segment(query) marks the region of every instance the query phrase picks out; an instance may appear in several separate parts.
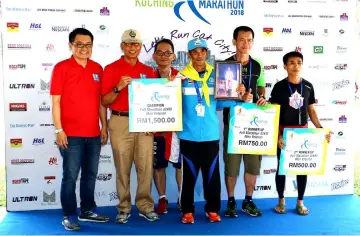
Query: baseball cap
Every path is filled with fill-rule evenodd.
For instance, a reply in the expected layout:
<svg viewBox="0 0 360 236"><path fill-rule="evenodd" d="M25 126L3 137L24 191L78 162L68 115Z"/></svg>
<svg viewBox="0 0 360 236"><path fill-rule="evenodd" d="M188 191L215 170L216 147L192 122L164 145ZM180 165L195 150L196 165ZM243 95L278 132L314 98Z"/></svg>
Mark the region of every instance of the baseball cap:
<svg viewBox="0 0 360 236"><path fill-rule="evenodd" d="M142 43L142 40L141 35L139 31L134 29L128 29L123 32L121 39L122 43Z"/></svg>
<svg viewBox="0 0 360 236"><path fill-rule="evenodd" d="M204 48L208 49L206 41L202 39L196 38L197 39L193 39L188 42L188 51L190 51L197 48Z"/></svg>

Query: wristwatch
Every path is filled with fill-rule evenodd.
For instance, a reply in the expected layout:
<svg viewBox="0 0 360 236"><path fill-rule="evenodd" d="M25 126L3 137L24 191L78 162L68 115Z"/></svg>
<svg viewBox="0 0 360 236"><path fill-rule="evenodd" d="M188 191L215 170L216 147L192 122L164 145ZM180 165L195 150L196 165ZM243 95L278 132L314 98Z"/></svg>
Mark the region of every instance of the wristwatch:
<svg viewBox="0 0 360 236"><path fill-rule="evenodd" d="M119 93L120 92L116 86L113 88L113 92L115 93Z"/></svg>
<svg viewBox="0 0 360 236"><path fill-rule="evenodd" d="M56 129L55 132L57 134L61 132L62 131L64 130L61 128L60 129Z"/></svg>

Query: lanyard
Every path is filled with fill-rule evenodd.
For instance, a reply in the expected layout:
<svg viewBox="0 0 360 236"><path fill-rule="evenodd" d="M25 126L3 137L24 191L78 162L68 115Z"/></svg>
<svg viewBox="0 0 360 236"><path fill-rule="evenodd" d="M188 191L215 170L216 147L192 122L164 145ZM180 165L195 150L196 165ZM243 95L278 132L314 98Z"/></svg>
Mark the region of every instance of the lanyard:
<svg viewBox="0 0 360 236"><path fill-rule="evenodd" d="M197 96L197 100L198 104L202 104L202 96L200 92L199 86L197 81L194 81L194 85L196 90Z"/></svg>
<svg viewBox="0 0 360 236"><path fill-rule="evenodd" d="M249 58L249 64L250 62L249 69L249 80L247 89L248 91L251 87L252 73L252 65L251 58Z"/></svg>

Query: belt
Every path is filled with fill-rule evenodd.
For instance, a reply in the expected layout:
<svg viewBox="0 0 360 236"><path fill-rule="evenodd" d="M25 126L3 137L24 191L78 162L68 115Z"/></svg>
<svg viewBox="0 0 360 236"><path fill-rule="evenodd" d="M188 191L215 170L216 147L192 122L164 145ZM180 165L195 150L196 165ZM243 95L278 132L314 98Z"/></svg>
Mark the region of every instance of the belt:
<svg viewBox="0 0 360 236"><path fill-rule="evenodd" d="M122 116L127 116L128 117L129 116L129 112L124 112L113 110L112 109L112 113L113 115Z"/></svg>

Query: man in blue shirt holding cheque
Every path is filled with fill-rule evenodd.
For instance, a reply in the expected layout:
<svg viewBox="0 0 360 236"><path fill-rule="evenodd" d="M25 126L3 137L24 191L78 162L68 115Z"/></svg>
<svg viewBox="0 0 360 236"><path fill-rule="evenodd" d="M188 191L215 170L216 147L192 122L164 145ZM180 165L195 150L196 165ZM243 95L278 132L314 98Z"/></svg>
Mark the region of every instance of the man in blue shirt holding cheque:
<svg viewBox="0 0 360 236"><path fill-rule="evenodd" d="M188 54L191 60L189 64L180 72L184 77L182 83L183 95L182 99L183 115L183 131L177 133L180 140L180 149L182 161L182 185L180 193L180 202L183 215L182 222L187 224L194 223L194 189L199 170L201 169L203 179L204 197L206 201L205 208L206 215L210 222L219 222L221 219L218 213L221 205L221 187L219 167L219 141L220 137L219 122L217 114L217 109L221 109L225 107L231 107L236 105L236 101L218 101L214 99L214 68L206 62L208 55L208 48L205 40L199 39L193 39L188 42ZM237 92L240 92L238 87Z"/></svg>

